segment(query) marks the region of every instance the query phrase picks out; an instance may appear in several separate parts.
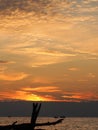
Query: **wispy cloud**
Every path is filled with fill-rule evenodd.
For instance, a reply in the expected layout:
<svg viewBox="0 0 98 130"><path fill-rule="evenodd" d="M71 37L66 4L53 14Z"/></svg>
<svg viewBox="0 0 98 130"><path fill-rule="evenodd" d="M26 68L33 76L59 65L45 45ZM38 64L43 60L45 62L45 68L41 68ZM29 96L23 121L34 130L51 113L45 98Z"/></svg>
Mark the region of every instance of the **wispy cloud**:
<svg viewBox="0 0 98 130"><path fill-rule="evenodd" d="M57 57L56 56L50 57L50 56L36 56L36 58L35 61L33 61L33 63L32 63L32 67L40 67L40 66L51 65L51 64L57 64L57 63L60 63L65 61L69 61L70 59L69 57L71 57L71 56L67 56L67 57L59 57L59 56ZM72 57L73 57L73 56Z"/></svg>
<svg viewBox="0 0 98 130"><path fill-rule="evenodd" d="M21 90L33 93L34 92L39 92L39 93L43 92L47 93L47 91L52 93L60 91L61 90L57 87L53 86L47 86L43 87L39 87L33 88L27 87L29 88L24 88Z"/></svg>
<svg viewBox="0 0 98 130"><path fill-rule="evenodd" d="M15 62L11 61L0 60L0 64L10 64Z"/></svg>
<svg viewBox="0 0 98 130"><path fill-rule="evenodd" d="M0 66L0 73L6 70L8 68L4 66Z"/></svg>
<svg viewBox="0 0 98 130"><path fill-rule="evenodd" d="M87 92L84 93L80 92L71 92L73 93L69 92L65 92L65 95L62 97L66 100L64 101L79 101L77 102L84 101L94 101L98 100L98 95L93 94L95 93Z"/></svg>
<svg viewBox="0 0 98 130"><path fill-rule="evenodd" d="M95 78L96 76L96 75L92 73L88 73L87 77L90 78Z"/></svg>
<svg viewBox="0 0 98 130"><path fill-rule="evenodd" d="M79 68L73 67L67 69L70 71L79 71Z"/></svg>
<svg viewBox="0 0 98 130"><path fill-rule="evenodd" d="M0 73L0 80L11 81L16 81L21 80L27 77L28 75L29 74L21 73L12 73L8 74Z"/></svg>

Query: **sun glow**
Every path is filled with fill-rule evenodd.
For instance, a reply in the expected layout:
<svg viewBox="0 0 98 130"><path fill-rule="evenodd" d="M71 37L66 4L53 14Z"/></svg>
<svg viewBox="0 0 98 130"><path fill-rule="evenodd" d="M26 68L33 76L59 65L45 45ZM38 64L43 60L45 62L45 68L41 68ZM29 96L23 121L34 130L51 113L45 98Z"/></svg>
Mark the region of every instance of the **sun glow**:
<svg viewBox="0 0 98 130"><path fill-rule="evenodd" d="M15 95L14 100L16 98L17 99L29 101L46 101L53 100L47 97L45 98L44 96L36 95L38 94L33 94L26 92L21 91L17 91L16 96Z"/></svg>
<svg viewBox="0 0 98 130"><path fill-rule="evenodd" d="M25 100L30 101L45 101L45 98L40 96L34 95L36 94L30 94L32 95L27 95L25 96Z"/></svg>
<svg viewBox="0 0 98 130"><path fill-rule="evenodd" d="M36 94L32 94L27 92L21 91L16 91L15 93L11 92L10 93L8 92L2 92L2 94L0 94L0 100L7 100L5 99L9 100L7 99L15 100L19 100L32 101L54 101L53 97L48 95L47 97L47 95L43 96L45 95L41 96Z"/></svg>

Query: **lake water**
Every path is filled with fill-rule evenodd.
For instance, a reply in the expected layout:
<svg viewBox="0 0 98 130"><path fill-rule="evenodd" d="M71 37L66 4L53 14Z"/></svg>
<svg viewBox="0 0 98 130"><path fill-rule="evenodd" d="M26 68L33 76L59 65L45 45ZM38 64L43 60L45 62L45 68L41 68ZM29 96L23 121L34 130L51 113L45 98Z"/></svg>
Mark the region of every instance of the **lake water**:
<svg viewBox="0 0 98 130"><path fill-rule="evenodd" d="M98 130L98 118L65 118L63 122L54 126L41 127L39 128L43 128L47 130ZM16 121L19 121L16 123L25 123L30 122L30 117L0 117L0 125L7 125L11 124ZM41 123L48 122L49 122L57 120L58 119L47 117L48 118L44 117L39 117L37 121L38 122L43 122ZM38 128L40 127L35 127Z"/></svg>

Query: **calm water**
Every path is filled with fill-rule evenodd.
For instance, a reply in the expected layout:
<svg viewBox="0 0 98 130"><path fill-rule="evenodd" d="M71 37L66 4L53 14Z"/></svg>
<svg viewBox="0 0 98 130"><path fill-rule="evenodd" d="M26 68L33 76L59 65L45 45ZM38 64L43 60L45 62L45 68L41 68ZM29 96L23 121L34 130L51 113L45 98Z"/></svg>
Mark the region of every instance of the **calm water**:
<svg viewBox="0 0 98 130"><path fill-rule="evenodd" d="M43 128L47 130L98 130L98 118L65 118L63 122L59 124L58 124L55 126L41 127L39 128ZM18 123L25 123L30 122L30 118L28 117L0 117L0 125L3 125L7 124L5 125L11 124L15 121L18 121ZM40 117L42 118L38 118L38 122L46 122L51 121L49 122L54 121L58 119L52 118L48 117L50 118L42 117L44 118Z"/></svg>

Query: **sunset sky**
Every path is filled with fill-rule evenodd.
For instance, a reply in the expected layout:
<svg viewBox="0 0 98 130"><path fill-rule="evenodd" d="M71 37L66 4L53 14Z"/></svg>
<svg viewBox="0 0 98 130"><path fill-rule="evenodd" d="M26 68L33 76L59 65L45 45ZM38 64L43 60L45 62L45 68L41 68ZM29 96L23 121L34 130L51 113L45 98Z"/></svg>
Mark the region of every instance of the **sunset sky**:
<svg viewBox="0 0 98 130"><path fill-rule="evenodd" d="M10 100L45 101L98 101L98 0L0 0L0 101Z"/></svg>

